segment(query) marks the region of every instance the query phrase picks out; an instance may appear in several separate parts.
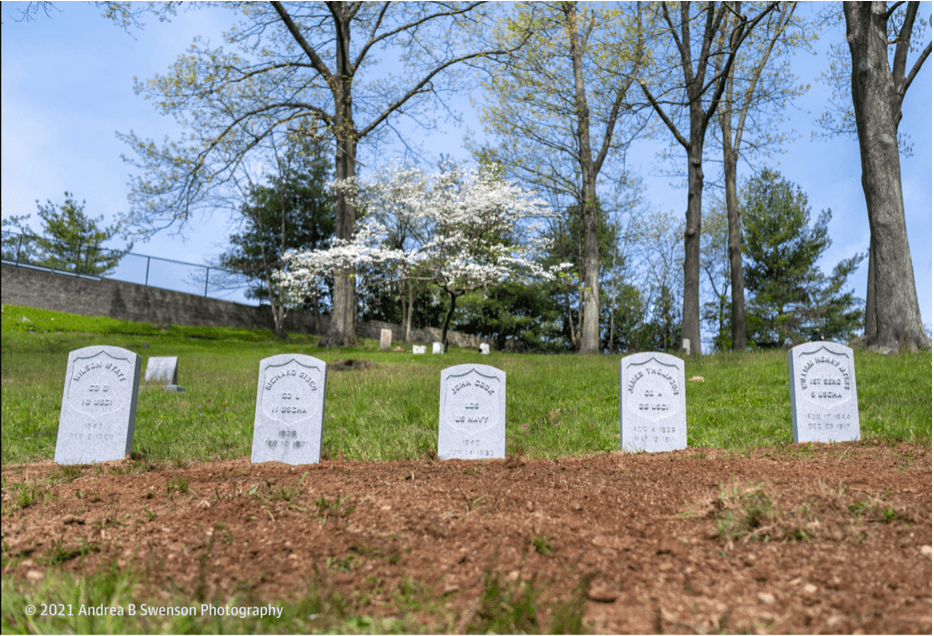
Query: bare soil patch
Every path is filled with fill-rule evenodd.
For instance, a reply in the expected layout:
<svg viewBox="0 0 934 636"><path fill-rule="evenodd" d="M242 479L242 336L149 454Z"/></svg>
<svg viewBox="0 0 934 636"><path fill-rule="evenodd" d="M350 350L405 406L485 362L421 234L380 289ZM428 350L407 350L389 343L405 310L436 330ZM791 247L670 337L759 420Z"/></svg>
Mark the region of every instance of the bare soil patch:
<svg viewBox="0 0 934 636"><path fill-rule="evenodd" d="M552 461L511 456L508 460L369 463L328 460L316 465L292 467L274 463L254 465L247 459L172 467L131 460L69 472L52 463L4 466L2 547L11 564L3 575L33 580L47 575L50 551L94 543L100 551L64 560L63 568L88 574L113 562L142 571L154 590L168 589L215 599L241 593L264 603L299 599L316 585L344 595L362 612L378 618L401 611L395 598L400 586L416 587L463 631L482 609L479 599L487 576L498 575L503 586L534 579L555 602L582 598L585 628L598 633L696 632L819 633L932 633L932 503L930 446L857 444L797 445L757 451L748 457L700 448L658 455L613 453ZM24 480L45 485L51 493L23 508L16 501Z"/></svg>

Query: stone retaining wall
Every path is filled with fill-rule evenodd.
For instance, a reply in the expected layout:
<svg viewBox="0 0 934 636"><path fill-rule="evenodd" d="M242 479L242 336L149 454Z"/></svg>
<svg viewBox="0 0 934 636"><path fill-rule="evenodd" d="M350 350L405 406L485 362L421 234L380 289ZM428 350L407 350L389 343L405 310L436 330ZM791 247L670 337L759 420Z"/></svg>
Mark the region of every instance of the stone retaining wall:
<svg viewBox="0 0 934 636"><path fill-rule="evenodd" d="M3 304L19 305L90 316L107 316L118 319L155 323L197 326L216 326L252 329L274 329L274 323L269 306L252 306L148 286L102 278L81 277L4 264L0 270L0 292ZM379 340L381 329L393 329L393 347L402 344L404 333L402 326L376 321L357 324L357 336ZM314 317L310 312L291 310L286 317L286 330L295 333L316 334ZM475 348L489 339L449 331L449 342L452 346ZM413 329L412 341L419 344L440 341L441 329ZM321 316L320 333L326 333L329 325L329 316Z"/></svg>

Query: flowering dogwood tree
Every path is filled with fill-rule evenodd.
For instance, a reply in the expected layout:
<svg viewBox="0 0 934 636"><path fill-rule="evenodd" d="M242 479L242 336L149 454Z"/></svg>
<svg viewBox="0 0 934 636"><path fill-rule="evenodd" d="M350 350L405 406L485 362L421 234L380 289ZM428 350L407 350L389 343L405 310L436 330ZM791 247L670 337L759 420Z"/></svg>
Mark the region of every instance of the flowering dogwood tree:
<svg viewBox="0 0 934 636"><path fill-rule="evenodd" d="M449 164L440 172L429 176L416 169L396 165L382 170L368 184L338 183L334 187L351 189L369 211L365 221L351 241L335 240L327 250L288 252L284 257L286 266L277 276L293 299L300 301L318 278L341 268L366 266L393 272L397 277L408 280L430 280L449 298L449 306L442 328L442 339L447 349L447 331L459 297L470 291L486 288L509 279L551 279L571 266L565 263L552 268L542 267L538 258L547 246L537 224L552 215L544 203L530 193L498 176L495 169L467 170L455 164ZM399 241L399 228L407 228Z"/></svg>

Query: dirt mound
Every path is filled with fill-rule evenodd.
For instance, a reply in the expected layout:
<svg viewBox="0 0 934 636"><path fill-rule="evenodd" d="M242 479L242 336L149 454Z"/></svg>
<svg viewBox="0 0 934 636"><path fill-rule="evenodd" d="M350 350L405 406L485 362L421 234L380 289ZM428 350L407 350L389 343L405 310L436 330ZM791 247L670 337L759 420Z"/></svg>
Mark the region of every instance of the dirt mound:
<svg viewBox="0 0 934 636"><path fill-rule="evenodd" d="M482 589L494 579L507 588L532 579L557 603L581 598L585 628L600 633L694 632L931 633L932 524L931 447L860 443L799 445L757 451L750 458L702 448L654 455L614 453L561 460L421 461L386 463L328 461L315 465L250 464L247 459L172 467L132 461L68 470L51 463L3 467L3 548L13 564L3 575L40 579L46 552L66 546L95 545L100 550L64 561L64 567L88 573L113 561L140 569L156 588L169 582L190 594L206 584L208 596L220 598L247 590L254 599L270 602L299 598L315 585L343 594L359 612L376 617L398 611L398 589L423 589L426 598L453 618L455 629L466 630L483 612ZM48 478L57 483L42 500L20 508L22 488Z"/></svg>

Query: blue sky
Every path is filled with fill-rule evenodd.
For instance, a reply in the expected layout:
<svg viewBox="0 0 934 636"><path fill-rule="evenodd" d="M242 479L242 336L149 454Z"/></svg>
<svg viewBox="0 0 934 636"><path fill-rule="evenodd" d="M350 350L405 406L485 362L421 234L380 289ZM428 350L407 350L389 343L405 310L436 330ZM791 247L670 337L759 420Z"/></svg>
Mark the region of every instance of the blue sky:
<svg viewBox="0 0 934 636"><path fill-rule="evenodd" d="M101 10L88 3L58 3L50 19L41 14L32 22L15 22L19 9L27 3L3 2L2 9L2 217L33 213L33 229L39 230L35 200L62 203L65 189L86 202L85 213L110 223L127 208L128 180L133 167L120 159L131 151L114 133L131 131L154 140L179 137L180 128L133 91L133 78L146 79L165 72L198 34L218 44L221 32L234 22L234 13L222 8L182 11L168 23L148 17L145 29L131 29L130 35L100 16ZM821 209L833 209L830 233L834 243L820 263L827 274L839 260L868 249L869 229L862 188L858 146L855 139L811 140L811 132L831 93L819 81L828 45L844 36L838 32L827 32L815 46L816 55L798 55L797 73L812 89L785 113L797 135L771 165L807 193L814 218ZM900 131L911 134L915 155L901 162L907 225L923 322L932 324L932 70L929 59L907 94ZM226 248L230 219L220 213L195 220L182 237L166 231L146 242L136 241L133 252L197 263L209 262ZM658 175L656 154L663 141L641 142L628 156L629 169L643 176L648 203L657 209L682 211L686 208L687 188L675 179ZM463 142L467 130L483 135L467 96L457 102L465 119L463 126L445 125L433 132L411 131L432 158L443 152L457 159L470 159ZM865 297L866 262L851 281L859 297ZM931 2L923 3L919 16L931 18ZM711 177L718 171L712 167L704 172ZM711 142L706 154L718 152Z"/></svg>

